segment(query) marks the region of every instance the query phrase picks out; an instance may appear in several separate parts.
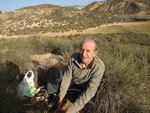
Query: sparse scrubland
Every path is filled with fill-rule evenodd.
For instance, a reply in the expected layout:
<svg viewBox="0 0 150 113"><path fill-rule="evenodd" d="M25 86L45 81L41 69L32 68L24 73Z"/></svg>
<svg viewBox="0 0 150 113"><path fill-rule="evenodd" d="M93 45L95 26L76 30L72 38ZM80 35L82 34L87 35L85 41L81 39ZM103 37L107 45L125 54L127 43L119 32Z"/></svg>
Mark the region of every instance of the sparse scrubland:
<svg viewBox="0 0 150 113"><path fill-rule="evenodd" d="M106 67L106 69L96 96L94 107L91 113L150 113L150 29L150 24L149 19L126 18L122 18L122 16L141 16L145 17L150 15L150 2L147 0L107 0L109 1L94 2L80 10L72 7L63 7L46 4L18 9L13 12L0 12L0 113L47 113L47 108L45 108L45 104L35 105L31 98L24 97L20 99L17 95L16 87L27 71L31 69L35 71L37 76L37 68L40 64L39 62L35 61L30 57L33 55L40 55L50 53L63 56L65 62L63 66L66 66L71 54L79 51L79 45L81 41L86 38L94 38L97 42L99 51L98 55L103 61ZM44 64L45 68L39 67L40 71L46 71L46 64Z"/></svg>
<svg viewBox="0 0 150 113"><path fill-rule="evenodd" d="M4 39L0 39L0 84L0 112L17 113L26 109L31 109L28 99L24 99L24 101L19 100L16 94L16 87L19 81L23 76L24 70L30 69L30 64L33 62L30 58L31 55L36 54L54 53L55 54L62 55L67 62L71 54L75 52L79 51L79 44L82 39L87 38L94 38L98 43L98 48L99 52L98 56L104 61L106 68L101 84L100 88L97 94L96 99L92 113L117 113L132 113L134 112L139 113L143 112L147 113L150 112L150 78L150 34L141 34L133 32L128 31L123 33L99 34L79 34L67 36L45 37L36 35L31 37L25 38L10 39L8 40ZM45 111L40 108L41 112Z"/></svg>

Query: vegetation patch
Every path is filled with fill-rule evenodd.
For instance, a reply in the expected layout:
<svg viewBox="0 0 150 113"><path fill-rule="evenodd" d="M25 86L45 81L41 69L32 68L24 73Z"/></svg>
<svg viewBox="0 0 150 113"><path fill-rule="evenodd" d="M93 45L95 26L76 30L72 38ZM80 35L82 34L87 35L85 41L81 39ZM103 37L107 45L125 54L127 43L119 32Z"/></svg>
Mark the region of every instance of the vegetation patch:
<svg viewBox="0 0 150 113"><path fill-rule="evenodd" d="M43 37L38 35L26 38L20 38L9 40L1 39L0 44L0 89L1 87L0 96L0 112L10 112L17 113L23 110L30 110L33 108L27 97L21 100L16 96L16 87L18 83L24 75L24 70L31 69L32 60L30 58L31 55L38 54L54 53L63 56L67 64L71 54L79 51L79 44L82 39L90 37L94 38L98 43L98 49L99 51L98 56L103 60L106 67L106 70L102 80L100 88L97 94L93 112L97 113L110 112L149 112L150 94L149 85L150 79L150 50L150 34L140 34L132 32L125 32L123 33L101 34L82 34L66 36L58 37L60 36L52 37ZM38 108L43 112L46 110Z"/></svg>

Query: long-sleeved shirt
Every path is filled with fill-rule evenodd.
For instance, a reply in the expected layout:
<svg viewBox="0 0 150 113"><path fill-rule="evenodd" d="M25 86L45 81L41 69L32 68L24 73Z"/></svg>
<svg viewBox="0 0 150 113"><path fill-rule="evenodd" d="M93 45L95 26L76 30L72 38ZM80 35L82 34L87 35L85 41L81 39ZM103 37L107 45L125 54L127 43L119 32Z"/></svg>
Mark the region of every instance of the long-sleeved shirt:
<svg viewBox="0 0 150 113"><path fill-rule="evenodd" d="M75 113L82 109L85 105L85 104L89 102L92 97L94 97L99 86L105 69L104 63L102 61L97 55L93 60L86 68L82 68L82 63L80 57L80 53L74 53L71 57L68 63L66 71L64 72L64 76L63 76L61 85L60 90L60 97L63 98L66 94L72 80L75 84L76 84L82 87L85 87L85 90L79 96L74 103L73 103L67 108L70 112L71 113Z"/></svg>

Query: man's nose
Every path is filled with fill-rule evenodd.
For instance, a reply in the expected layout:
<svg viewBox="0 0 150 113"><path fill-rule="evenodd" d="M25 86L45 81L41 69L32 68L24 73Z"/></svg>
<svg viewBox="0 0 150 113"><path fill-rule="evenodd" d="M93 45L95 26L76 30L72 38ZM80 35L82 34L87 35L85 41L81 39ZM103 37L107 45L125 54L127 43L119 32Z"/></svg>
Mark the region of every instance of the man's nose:
<svg viewBox="0 0 150 113"><path fill-rule="evenodd" d="M87 53L84 49L83 54L83 56L86 56L86 52Z"/></svg>

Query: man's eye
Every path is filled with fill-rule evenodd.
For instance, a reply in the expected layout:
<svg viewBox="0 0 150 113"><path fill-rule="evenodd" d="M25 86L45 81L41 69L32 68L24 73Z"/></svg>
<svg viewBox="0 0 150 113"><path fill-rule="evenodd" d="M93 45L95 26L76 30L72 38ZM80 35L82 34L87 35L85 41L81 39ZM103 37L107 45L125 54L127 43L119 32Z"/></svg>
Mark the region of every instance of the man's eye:
<svg viewBox="0 0 150 113"><path fill-rule="evenodd" d="M91 50L87 50L87 53L91 52L89 51Z"/></svg>

